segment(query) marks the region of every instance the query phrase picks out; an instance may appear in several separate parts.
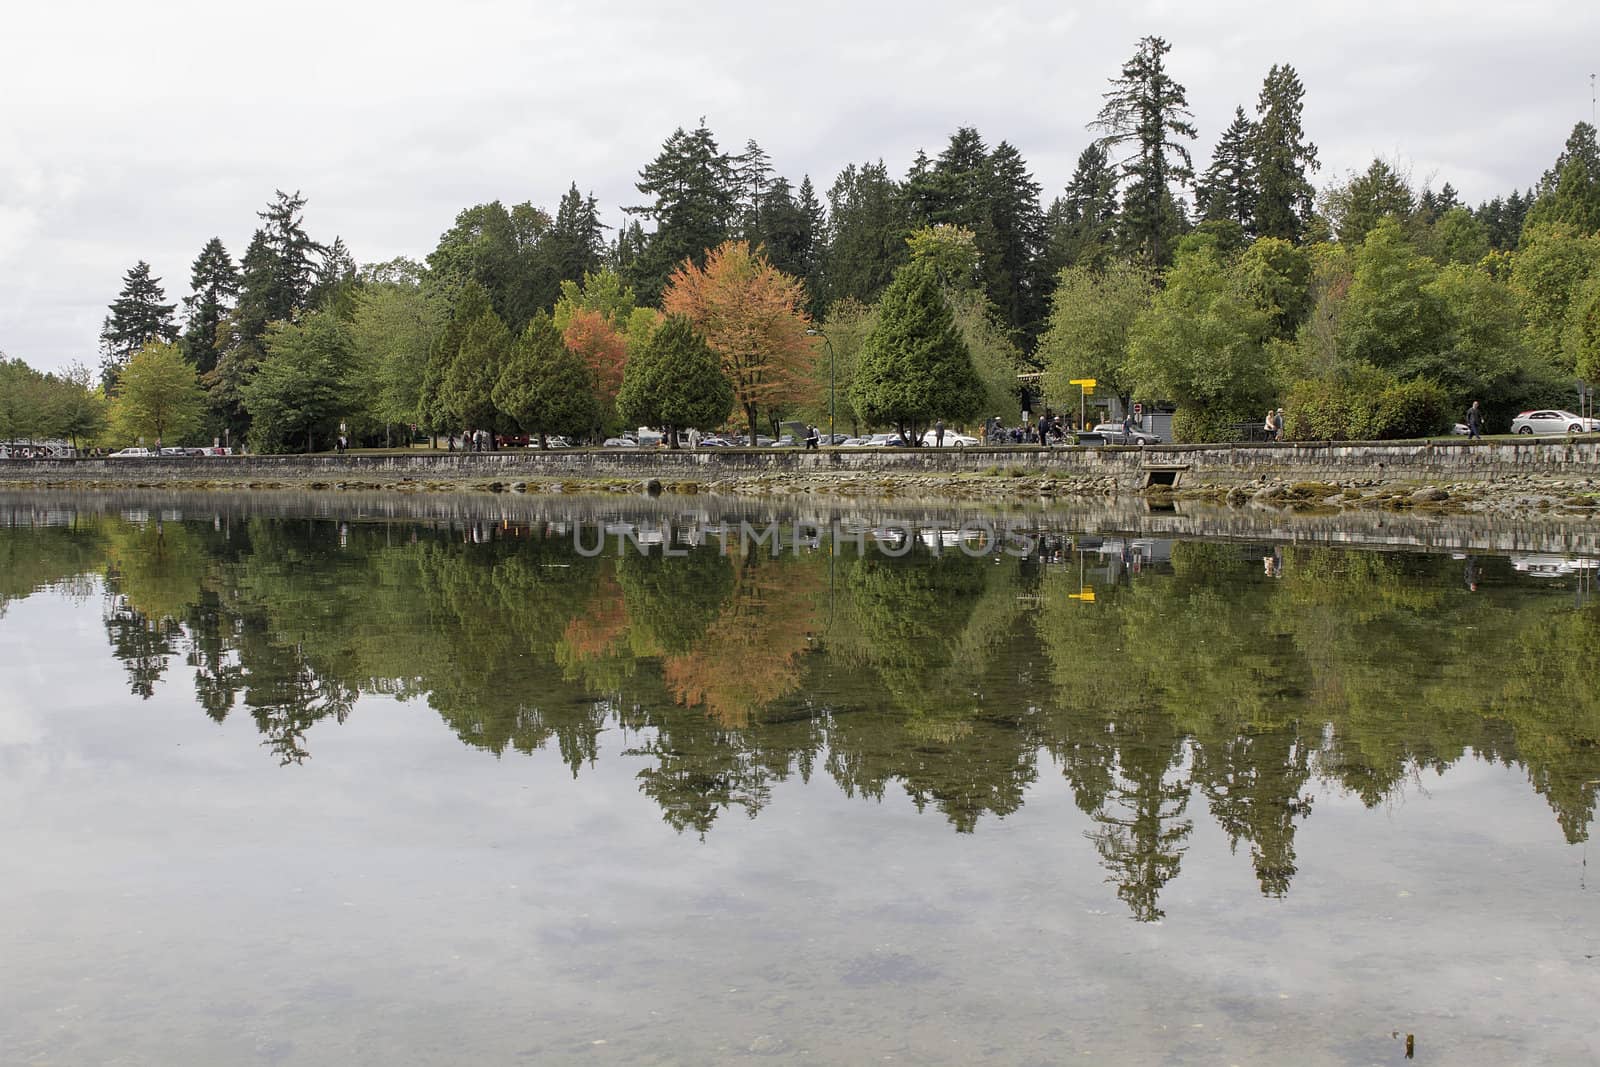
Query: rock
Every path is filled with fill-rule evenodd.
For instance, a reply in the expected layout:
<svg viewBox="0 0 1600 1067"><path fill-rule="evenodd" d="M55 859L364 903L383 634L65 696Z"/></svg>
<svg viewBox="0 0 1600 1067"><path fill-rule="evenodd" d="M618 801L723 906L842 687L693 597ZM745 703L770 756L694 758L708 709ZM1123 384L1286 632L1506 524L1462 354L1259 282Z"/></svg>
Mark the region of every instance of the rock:
<svg viewBox="0 0 1600 1067"><path fill-rule="evenodd" d="M1410 495L1410 500L1414 503L1430 503L1441 502L1448 499L1450 495L1446 490L1436 487L1425 487L1414 492Z"/></svg>
<svg viewBox="0 0 1600 1067"><path fill-rule="evenodd" d="M662 484L658 478L651 478L644 481L642 485L642 490L647 494L651 496L658 496L662 491Z"/></svg>

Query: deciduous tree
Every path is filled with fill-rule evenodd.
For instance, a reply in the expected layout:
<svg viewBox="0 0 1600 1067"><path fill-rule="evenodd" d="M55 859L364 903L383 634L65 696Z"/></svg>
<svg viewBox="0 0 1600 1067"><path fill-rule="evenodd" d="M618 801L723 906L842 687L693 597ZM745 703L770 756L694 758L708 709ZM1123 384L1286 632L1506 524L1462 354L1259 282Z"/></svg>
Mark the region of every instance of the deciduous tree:
<svg viewBox="0 0 1600 1067"><path fill-rule="evenodd" d="M124 440L144 439L152 443L171 444L198 429L204 413L204 400L193 366L183 358L175 343L152 340L131 357L122 371L114 398L112 416L115 429Z"/></svg>

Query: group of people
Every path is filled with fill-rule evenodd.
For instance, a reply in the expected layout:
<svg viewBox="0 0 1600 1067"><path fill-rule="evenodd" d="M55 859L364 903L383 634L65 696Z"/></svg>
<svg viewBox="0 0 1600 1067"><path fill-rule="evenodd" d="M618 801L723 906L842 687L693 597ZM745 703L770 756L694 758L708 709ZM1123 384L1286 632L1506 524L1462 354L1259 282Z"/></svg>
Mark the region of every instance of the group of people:
<svg viewBox="0 0 1600 1067"><path fill-rule="evenodd" d="M1284 409L1280 407L1276 409L1268 409L1265 418L1263 429L1266 440L1282 442L1285 438L1285 416Z"/></svg>
<svg viewBox="0 0 1600 1067"><path fill-rule="evenodd" d="M992 417L984 424L983 439L985 444L999 445L1012 444L1062 444L1078 429L1076 417L1071 414L1052 413L1046 412L1033 421L1025 412L1022 422L1018 426L1006 427L998 415Z"/></svg>
<svg viewBox="0 0 1600 1067"><path fill-rule="evenodd" d="M485 452L493 450L494 443L487 431L480 429L464 429L459 437L453 433L449 434L447 440L447 451Z"/></svg>

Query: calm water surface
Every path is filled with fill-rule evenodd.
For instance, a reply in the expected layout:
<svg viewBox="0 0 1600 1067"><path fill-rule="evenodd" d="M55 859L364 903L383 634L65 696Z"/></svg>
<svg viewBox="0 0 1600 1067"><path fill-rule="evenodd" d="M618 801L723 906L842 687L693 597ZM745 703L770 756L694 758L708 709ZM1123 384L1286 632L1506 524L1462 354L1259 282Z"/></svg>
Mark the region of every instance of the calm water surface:
<svg viewBox="0 0 1600 1067"><path fill-rule="evenodd" d="M777 539L740 552L735 517L702 500L672 527L577 503L528 521L314 508L91 506L68 498L0 509L0 1064L897 1062L1394 1064L1414 1033L1419 1063L1590 1063L1600 1059L1600 907L1588 849L1600 779L1600 603L1592 560L1357 551L1283 543L1150 540L1027 530L992 547L954 520L779 527Z"/></svg>

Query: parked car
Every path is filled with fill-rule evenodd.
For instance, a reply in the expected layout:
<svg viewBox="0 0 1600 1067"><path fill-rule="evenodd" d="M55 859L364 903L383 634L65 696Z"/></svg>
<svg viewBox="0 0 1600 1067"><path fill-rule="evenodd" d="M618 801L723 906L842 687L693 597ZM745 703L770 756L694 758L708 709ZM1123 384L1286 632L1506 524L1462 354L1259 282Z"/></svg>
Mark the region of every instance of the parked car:
<svg viewBox="0 0 1600 1067"><path fill-rule="evenodd" d="M951 430L945 429L943 437L943 447L964 447L975 446L980 443L977 438ZM922 444L927 447L938 447L938 433L934 430L927 430L922 439Z"/></svg>
<svg viewBox="0 0 1600 1067"><path fill-rule="evenodd" d="M851 439L844 442L843 447L872 448L897 447L904 447L905 443L898 433L878 433L867 437Z"/></svg>
<svg viewBox="0 0 1600 1067"><path fill-rule="evenodd" d="M631 438L625 437L610 437L605 439L602 443L602 448L635 448L639 447L637 441Z"/></svg>
<svg viewBox="0 0 1600 1067"><path fill-rule="evenodd" d="M128 447L109 454L108 458L150 458L153 454L149 449L141 447Z"/></svg>
<svg viewBox="0 0 1600 1067"><path fill-rule="evenodd" d="M1122 424L1114 422L1103 422L1094 426L1089 432L1102 435L1105 439L1116 443L1145 445L1163 443L1159 435L1136 428L1124 433Z"/></svg>
<svg viewBox="0 0 1600 1067"><path fill-rule="evenodd" d="M1451 431L1453 435L1462 436L1469 436L1471 432L1469 427L1464 423L1456 422L1453 426Z"/></svg>
<svg viewBox="0 0 1600 1067"><path fill-rule="evenodd" d="M767 447L784 448L792 448L799 447L803 442L797 440L791 435L785 433Z"/></svg>
<svg viewBox="0 0 1600 1067"><path fill-rule="evenodd" d="M1600 420L1582 417L1564 410L1554 409L1521 412L1513 419L1511 425L1512 432L1525 435L1600 432Z"/></svg>
<svg viewBox="0 0 1600 1067"><path fill-rule="evenodd" d="M725 438L713 435L711 436L703 437L698 441L699 447L706 448L724 448L733 447L732 442Z"/></svg>

